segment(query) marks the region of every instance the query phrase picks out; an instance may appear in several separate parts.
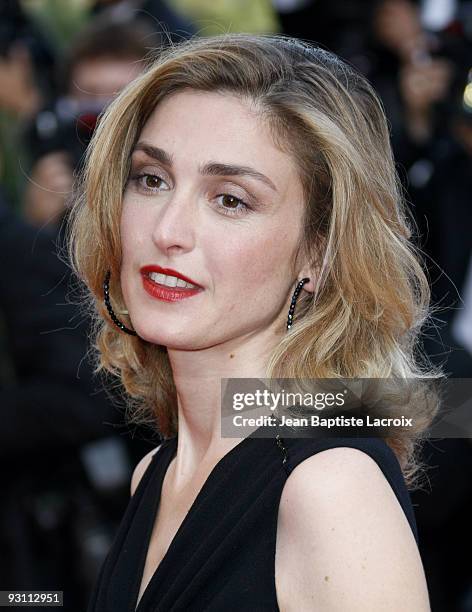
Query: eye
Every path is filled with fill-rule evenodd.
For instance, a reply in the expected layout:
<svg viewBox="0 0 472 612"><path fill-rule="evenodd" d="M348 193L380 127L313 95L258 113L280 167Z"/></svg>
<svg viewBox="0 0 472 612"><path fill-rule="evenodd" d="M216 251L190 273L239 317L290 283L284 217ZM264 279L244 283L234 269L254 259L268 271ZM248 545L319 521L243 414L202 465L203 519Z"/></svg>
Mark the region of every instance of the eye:
<svg viewBox="0 0 472 612"><path fill-rule="evenodd" d="M130 180L134 182L137 186L142 191L154 193L161 190L161 183L166 184L163 178L156 174L146 173L140 173L130 177Z"/></svg>
<svg viewBox="0 0 472 612"><path fill-rule="evenodd" d="M224 215L233 216L245 214L251 211L250 207L245 201L230 194L221 194L217 196L217 199L221 198L222 202L218 207Z"/></svg>

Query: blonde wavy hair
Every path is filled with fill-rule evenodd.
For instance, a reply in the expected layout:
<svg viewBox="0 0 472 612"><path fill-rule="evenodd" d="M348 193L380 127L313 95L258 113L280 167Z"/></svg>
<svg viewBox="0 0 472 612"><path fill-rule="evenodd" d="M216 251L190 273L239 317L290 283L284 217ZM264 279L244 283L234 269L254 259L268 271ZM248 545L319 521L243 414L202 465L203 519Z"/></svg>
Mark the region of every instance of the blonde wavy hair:
<svg viewBox="0 0 472 612"><path fill-rule="evenodd" d="M177 395L166 348L120 332L109 319L103 301L103 281L108 268L111 272L110 298L117 313L126 309L119 284L121 255L120 224L122 198L130 169L130 155L143 127L156 105L169 94L188 88L205 92L227 92L255 104L271 129L275 144L296 160L306 202L304 228L299 250L309 254L318 272L316 293L300 295L293 326L275 347L267 366L267 378L434 378L442 375L419 350L419 332L431 315L430 290L419 251L411 240L414 224L403 197L391 149L388 126L380 100L367 80L335 55L313 45L281 35L228 34L207 38L193 38L159 52L144 72L117 97L102 116L91 143L70 216L70 258L76 274L85 283L95 323L93 332L97 357L97 368L118 375L128 395L132 421L148 422L166 438L177 432ZM435 402L413 407L415 431L386 439L397 455L407 483L411 484L418 467L416 453L422 432L431 423L438 407Z"/></svg>

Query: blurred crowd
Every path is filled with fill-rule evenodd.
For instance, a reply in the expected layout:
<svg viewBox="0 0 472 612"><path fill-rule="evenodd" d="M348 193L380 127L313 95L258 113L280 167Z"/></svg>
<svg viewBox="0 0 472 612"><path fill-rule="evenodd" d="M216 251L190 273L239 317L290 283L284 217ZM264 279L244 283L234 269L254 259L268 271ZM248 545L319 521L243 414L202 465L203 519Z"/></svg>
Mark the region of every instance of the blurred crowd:
<svg viewBox="0 0 472 612"><path fill-rule="evenodd" d="M73 185L98 117L115 95L143 70L150 52L191 36L207 35L208 2L193 0L81 0L81 17L72 35L60 46L27 1L1 0L0 7L0 250L5 265L0 280L0 471L4 493L0 511L0 589L64 590L67 611L83 611L98 570L128 500L130 475L138 459L158 442L152 432L125 422L124 402L118 381L94 377L88 342L90 324L69 268L64 233ZM389 122L393 149L414 228L414 240L422 250L436 309L434 323L424 333L422 350L451 377L472 378L472 172L472 0L253 0L250 18L234 18L248 3L214 1L227 8L211 16L221 33L237 26L245 31L277 31L313 41L338 54L367 76L381 96ZM446 439L425 445L423 460L429 465L427 490L412 491L433 612L472 612L472 573L466 560L472 547L469 518L472 507L472 446L469 439Z"/></svg>

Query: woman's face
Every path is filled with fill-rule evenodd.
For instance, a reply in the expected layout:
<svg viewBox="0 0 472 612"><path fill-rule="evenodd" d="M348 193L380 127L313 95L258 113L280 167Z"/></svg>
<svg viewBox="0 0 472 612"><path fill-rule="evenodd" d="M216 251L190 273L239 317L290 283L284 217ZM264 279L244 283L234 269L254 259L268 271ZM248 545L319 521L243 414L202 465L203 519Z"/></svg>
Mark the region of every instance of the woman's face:
<svg viewBox="0 0 472 612"><path fill-rule="evenodd" d="M293 271L293 263L302 233L303 196L302 189L292 158L275 147L267 126L246 103L229 94L207 93L186 90L167 97L158 105L144 127L132 156L132 167L124 196L121 223L122 257L121 282L123 295L135 330L144 340L178 349L201 349L267 332L284 333L289 303L296 281L301 278L298 270ZM198 290L163 288L159 267L178 272L199 286Z"/></svg>

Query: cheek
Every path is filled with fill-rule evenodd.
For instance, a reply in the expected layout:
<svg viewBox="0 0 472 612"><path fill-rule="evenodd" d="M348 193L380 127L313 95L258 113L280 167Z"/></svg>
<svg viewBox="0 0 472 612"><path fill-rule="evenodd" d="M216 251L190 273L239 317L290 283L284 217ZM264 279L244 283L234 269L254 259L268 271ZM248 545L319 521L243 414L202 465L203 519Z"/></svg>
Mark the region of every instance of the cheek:
<svg viewBox="0 0 472 612"><path fill-rule="evenodd" d="M122 253L122 264L127 265L131 262L132 255L138 253L144 237L142 227L149 227L150 220L143 214L143 209L133 205L124 201L123 204L120 225L120 234Z"/></svg>
<svg viewBox="0 0 472 612"><path fill-rule="evenodd" d="M248 305L247 299L255 299L257 295L261 295L263 300L267 298L267 290L260 290L261 286L267 289L273 288L275 295L280 285L285 286L290 275L290 266L296 244L292 230L287 232L286 228L277 227L271 230L266 228L262 231L240 234L232 240L225 240L218 244L213 241L212 249L207 251L207 256L212 260L207 262L208 269L213 270L216 292L219 286L227 288L233 297L238 297L237 303Z"/></svg>
<svg viewBox="0 0 472 612"><path fill-rule="evenodd" d="M124 297L126 301L130 300L136 288L136 284L139 277L137 271L139 263L142 259L145 252L144 235L142 228L148 226L142 216L136 208L131 206L127 206L123 202L123 207L120 224L121 258L121 286Z"/></svg>
<svg viewBox="0 0 472 612"><path fill-rule="evenodd" d="M123 208L120 225L120 235L122 255L122 266L126 266L129 262L129 255L132 251L132 246L134 241L133 236L135 233L133 226L132 219L126 211L124 206Z"/></svg>

